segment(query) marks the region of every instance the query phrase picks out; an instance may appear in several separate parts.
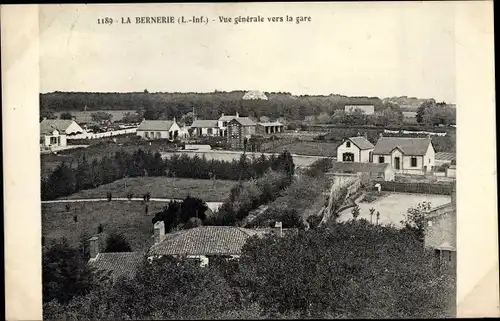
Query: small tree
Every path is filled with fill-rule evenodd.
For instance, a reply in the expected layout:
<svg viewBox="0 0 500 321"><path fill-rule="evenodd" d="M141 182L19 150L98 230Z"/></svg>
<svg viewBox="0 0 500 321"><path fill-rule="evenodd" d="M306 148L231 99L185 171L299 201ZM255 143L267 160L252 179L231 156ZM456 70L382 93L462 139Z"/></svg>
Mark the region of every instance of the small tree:
<svg viewBox="0 0 500 321"><path fill-rule="evenodd" d="M351 212L355 221L357 218L360 214L360 209L358 205L356 205L356 206L352 208Z"/></svg>
<svg viewBox="0 0 500 321"><path fill-rule="evenodd" d="M149 207L147 203L145 206L145 214L148 215L149 209Z"/></svg>
<svg viewBox="0 0 500 321"><path fill-rule="evenodd" d="M78 216L76 215L74 215L73 220L74 218L74 222L78 222Z"/></svg>
<svg viewBox="0 0 500 321"><path fill-rule="evenodd" d="M64 113L61 113L59 118L62 119L71 120L73 117L71 113L67 112L62 112Z"/></svg>
<svg viewBox="0 0 500 321"><path fill-rule="evenodd" d="M104 229L104 228L102 224L99 224L98 228L98 232L97 233L99 234L103 233Z"/></svg>
<svg viewBox="0 0 500 321"><path fill-rule="evenodd" d="M67 212L69 212L71 208L70 204L69 203L65 205L65 208Z"/></svg>
<svg viewBox="0 0 500 321"><path fill-rule="evenodd" d="M425 231L425 216L424 218L425 213L431 209L431 203L425 201L418 204L416 208L411 207L407 210L407 214L405 215L405 219L400 222L404 227L406 229L412 232L416 237L420 241L424 241Z"/></svg>
<svg viewBox="0 0 500 321"><path fill-rule="evenodd" d="M112 200L112 193L111 192L107 192L106 196L107 194L107 198L108 202Z"/></svg>
<svg viewBox="0 0 500 321"><path fill-rule="evenodd" d="M379 211L377 211L376 216L376 225L380 224L379 223L380 214Z"/></svg>
<svg viewBox="0 0 500 321"><path fill-rule="evenodd" d="M121 234L116 233L112 232L109 236L106 241L106 245L105 252L131 252L131 248L125 237Z"/></svg>
<svg viewBox="0 0 500 321"><path fill-rule="evenodd" d="M371 208L369 209L370 215L370 223L373 223L373 217L375 210L375 208Z"/></svg>
<svg viewBox="0 0 500 321"><path fill-rule="evenodd" d="M133 193L131 192L127 192L127 197L130 202L133 197Z"/></svg>

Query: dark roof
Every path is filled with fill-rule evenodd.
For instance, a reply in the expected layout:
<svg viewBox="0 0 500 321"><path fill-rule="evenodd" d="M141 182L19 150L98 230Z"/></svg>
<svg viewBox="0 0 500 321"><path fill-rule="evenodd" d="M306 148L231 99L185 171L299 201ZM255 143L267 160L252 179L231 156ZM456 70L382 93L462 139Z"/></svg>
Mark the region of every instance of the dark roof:
<svg viewBox="0 0 500 321"><path fill-rule="evenodd" d="M234 115L223 115L217 120L222 121L230 121L238 116Z"/></svg>
<svg viewBox="0 0 500 321"><path fill-rule="evenodd" d="M255 235L262 236L271 232L271 229L250 229L231 226L203 226L179 231L172 233L166 234L164 239L150 248L149 255L240 255L243 246L249 238Z"/></svg>
<svg viewBox="0 0 500 321"><path fill-rule="evenodd" d="M390 154L395 148L399 148L405 155L425 155L429 146L431 142L431 138L420 138L398 137L381 137L376 144L374 149L373 154Z"/></svg>
<svg viewBox="0 0 500 321"><path fill-rule="evenodd" d="M333 165L329 172L366 172L377 173L384 172L390 165L387 163L374 163L352 162L333 162Z"/></svg>
<svg viewBox="0 0 500 321"><path fill-rule="evenodd" d="M74 122L73 120L57 119L44 119L40 124L40 133L43 134L50 134L56 129L58 130L60 134L65 134L66 129Z"/></svg>
<svg viewBox="0 0 500 321"><path fill-rule="evenodd" d="M213 128L218 127L218 120L196 120L192 123L191 128Z"/></svg>
<svg viewBox="0 0 500 321"><path fill-rule="evenodd" d="M237 117L239 118L234 118L231 122L235 121L242 125L243 126L256 126L256 123L248 117Z"/></svg>
<svg viewBox="0 0 500 321"><path fill-rule="evenodd" d="M172 126L174 122L175 121L169 120L143 120L140 124L137 129L138 131L142 130L143 131L168 131Z"/></svg>
<svg viewBox="0 0 500 321"><path fill-rule="evenodd" d="M95 259L89 261L90 265L98 270L111 273L111 277L115 280L121 277L126 277L130 278L135 276L135 274L141 263L144 257L143 253L135 252L122 252L118 253L99 253Z"/></svg>
<svg viewBox="0 0 500 321"><path fill-rule="evenodd" d="M362 150L371 149L375 146L364 137L360 136L358 137L352 137L348 138L349 140L359 148Z"/></svg>
<svg viewBox="0 0 500 321"><path fill-rule="evenodd" d="M435 159L440 160L447 160L451 161L456 159L456 157L455 153L443 152L436 152L435 157Z"/></svg>

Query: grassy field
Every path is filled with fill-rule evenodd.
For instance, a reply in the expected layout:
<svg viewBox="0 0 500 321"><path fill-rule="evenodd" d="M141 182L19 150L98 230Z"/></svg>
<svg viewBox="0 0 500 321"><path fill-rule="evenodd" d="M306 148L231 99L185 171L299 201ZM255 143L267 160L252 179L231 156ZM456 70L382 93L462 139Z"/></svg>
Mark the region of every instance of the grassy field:
<svg viewBox="0 0 500 321"><path fill-rule="evenodd" d="M145 213L145 206L139 202L115 201L111 202L92 202L70 203L70 211L66 211L66 204L42 204L42 234L47 245L50 240L66 237L71 245L77 247L79 244L82 234L85 233L89 238L97 234L99 224L102 224L104 228L103 239L112 232L123 233L130 245L133 251L146 251L152 243L153 227L151 220L154 214L162 209L167 203L153 202L149 203L149 212L147 216ZM73 221L76 214L77 222Z"/></svg>
<svg viewBox="0 0 500 321"><path fill-rule="evenodd" d="M149 142L141 141L132 142L121 144L109 143L111 142L93 144L89 147L64 151L58 153L57 155L53 154L41 154L41 174L44 178L48 175L63 161L76 167L78 160L84 152L86 152L90 163L95 159L101 159L104 155L114 156L117 151L124 151L130 153L134 152L140 148L145 151L150 151L154 152L158 151L169 150L171 145L166 142L158 141L152 141L150 146Z"/></svg>
<svg viewBox="0 0 500 321"><path fill-rule="evenodd" d="M334 142L316 142L294 141L290 141L289 144L278 145L277 143L276 147L268 146L265 152L275 153L279 153L286 149L288 151L292 154L304 155L319 156L329 157L336 156L337 152L337 148L339 144Z"/></svg>
<svg viewBox="0 0 500 321"><path fill-rule="evenodd" d="M200 198L206 202L215 202L222 201L229 195L230 189L238 182L226 180L208 180L181 178L159 177L136 177L122 179L106 185L102 185L94 189L83 190L64 198L69 199L92 198L106 198L106 193L111 192L114 197L126 197L128 191L132 192L135 197L142 197L143 194L150 192L152 198L184 199L187 195Z"/></svg>

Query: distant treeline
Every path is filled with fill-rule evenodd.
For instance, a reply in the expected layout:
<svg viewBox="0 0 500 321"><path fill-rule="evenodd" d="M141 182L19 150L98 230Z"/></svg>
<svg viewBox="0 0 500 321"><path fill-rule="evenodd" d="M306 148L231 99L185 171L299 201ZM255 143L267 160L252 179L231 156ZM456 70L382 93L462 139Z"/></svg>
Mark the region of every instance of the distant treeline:
<svg viewBox="0 0 500 321"><path fill-rule="evenodd" d="M288 93L265 93L269 100L242 100L245 91L222 92L218 91L210 93L150 93L145 90L144 92L126 93L99 93L77 92L57 92L41 94L40 99L41 113L48 117L52 112L73 111L83 111L85 107L90 111L97 110L137 110L145 119L152 119L180 117L194 110L197 117L207 119L217 119L221 113L232 114L238 112L243 116L251 116L255 117L266 116L272 118L284 117L291 120L303 120L305 116L317 115L321 113L333 114L335 110L344 109L345 105L375 105L375 111L384 110L389 104L376 97L349 97L340 95L316 96L305 95L301 96L295 96Z"/></svg>
<svg viewBox="0 0 500 321"><path fill-rule="evenodd" d="M122 151L116 152L114 157L105 156L100 159L94 159L90 164L84 153L78 161L78 166L74 169L63 162L45 179L41 179L41 192L42 200L50 200L69 195L81 190L93 188L127 177L154 176L164 176L184 178L207 179L245 180L262 176L269 169L282 170L293 171L293 163L292 156L286 151L277 156L272 155L268 157L262 155L256 158L249 158L243 153L239 160L228 161L214 160L208 160L204 157L195 156L190 158L187 154L174 155L170 158L163 159L160 153L145 152L140 149L133 153L129 153Z"/></svg>

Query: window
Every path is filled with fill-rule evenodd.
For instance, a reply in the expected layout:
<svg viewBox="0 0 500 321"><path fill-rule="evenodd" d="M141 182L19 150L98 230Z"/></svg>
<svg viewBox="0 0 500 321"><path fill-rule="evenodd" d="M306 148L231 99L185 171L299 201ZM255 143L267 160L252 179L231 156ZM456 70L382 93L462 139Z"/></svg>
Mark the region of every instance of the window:
<svg viewBox="0 0 500 321"><path fill-rule="evenodd" d="M156 138L161 138L161 133L160 132L156 132Z"/></svg>
<svg viewBox="0 0 500 321"><path fill-rule="evenodd" d="M343 161L354 161L354 154L352 153L343 153Z"/></svg>
<svg viewBox="0 0 500 321"><path fill-rule="evenodd" d="M50 144L53 145L51 144L56 144L57 142L57 138L55 137L50 137Z"/></svg>
<svg viewBox="0 0 500 321"><path fill-rule="evenodd" d="M346 143L346 147L349 148L351 147L351 144L348 140Z"/></svg>
<svg viewBox="0 0 500 321"><path fill-rule="evenodd" d="M213 129L212 128L208 128L207 130L207 134L210 135L212 135L213 131Z"/></svg>
<svg viewBox="0 0 500 321"><path fill-rule="evenodd" d="M222 127L226 127L227 126L227 122L225 121L223 121L222 126Z"/></svg>
<svg viewBox="0 0 500 321"><path fill-rule="evenodd" d="M417 158L415 157L411 157L411 167L417 167Z"/></svg>
<svg viewBox="0 0 500 321"><path fill-rule="evenodd" d="M385 160L384 156L379 156L378 161L380 163L384 163L385 161Z"/></svg>

